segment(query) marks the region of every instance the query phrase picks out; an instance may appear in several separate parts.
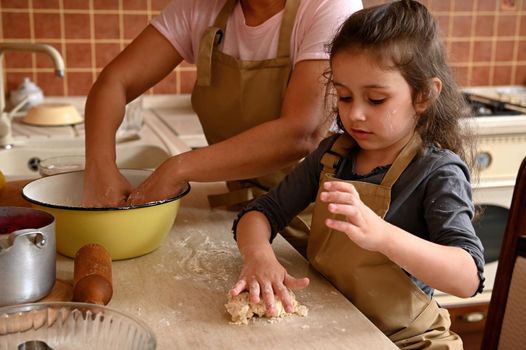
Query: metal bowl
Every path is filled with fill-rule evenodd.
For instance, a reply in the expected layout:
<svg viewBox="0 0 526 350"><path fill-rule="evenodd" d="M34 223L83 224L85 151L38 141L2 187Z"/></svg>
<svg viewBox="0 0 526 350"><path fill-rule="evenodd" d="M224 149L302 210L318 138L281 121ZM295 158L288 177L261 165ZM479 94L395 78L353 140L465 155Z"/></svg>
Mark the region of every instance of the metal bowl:
<svg viewBox="0 0 526 350"><path fill-rule="evenodd" d="M24 304L0 308L0 349L51 349L55 350L66 349L70 350L83 349L112 350L116 349L139 350L154 350L156 346L156 339L152 330L142 321L124 313L107 307L84 303L58 302Z"/></svg>
<svg viewBox="0 0 526 350"><path fill-rule="evenodd" d="M57 174L34 180L25 186L22 191L22 196L37 208L51 213L56 218L56 239L57 251L69 257L74 257L78 249L87 244L96 243L105 247L110 253L113 260L132 258L146 254L158 248L172 227L177 214L180 203L179 199L188 193L190 189L189 183L176 195L167 199L134 206L103 208L85 208L82 204L84 171ZM134 187L146 179L152 172L148 170L130 169L121 169L121 172Z"/></svg>
<svg viewBox="0 0 526 350"><path fill-rule="evenodd" d="M44 177L60 173L68 172L77 171L83 170L85 166L85 159L84 155L66 155L64 156L60 156L43 159L38 165L39 174Z"/></svg>

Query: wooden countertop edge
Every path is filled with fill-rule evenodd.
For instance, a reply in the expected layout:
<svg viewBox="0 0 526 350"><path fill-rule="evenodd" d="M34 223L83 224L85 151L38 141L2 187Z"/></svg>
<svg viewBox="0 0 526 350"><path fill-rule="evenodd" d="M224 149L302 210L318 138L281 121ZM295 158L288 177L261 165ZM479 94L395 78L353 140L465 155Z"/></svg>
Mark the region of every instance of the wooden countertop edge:
<svg viewBox="0 0 526 350"><path fill-rule="evenodd" d="M21 191L24 186L32 180L19 180L17 181L11 181L6 183L4 187L0 191L0 206L10 206L29 207L31 206L30 202L26 201L21 195Z"/></svg>

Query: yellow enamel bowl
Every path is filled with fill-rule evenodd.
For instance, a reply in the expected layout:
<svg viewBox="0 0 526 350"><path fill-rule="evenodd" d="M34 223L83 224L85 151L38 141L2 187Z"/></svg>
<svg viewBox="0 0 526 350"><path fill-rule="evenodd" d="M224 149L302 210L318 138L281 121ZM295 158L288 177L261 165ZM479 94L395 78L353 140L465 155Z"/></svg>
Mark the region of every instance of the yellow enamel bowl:
<svg viewBox="0 0 526 350"><path fill-rule="evenodd" d="M178 195L161 201L152 202L137 206L102 208L86 208L82 206L83 181L84 171L62 173L37 179L27 184L22 190L22 196L31 203L33 207L46 211L53 215L56 220L56 246L58 252L69 257L74 257L77 250L86 244L95 243L102 245L110 252L113 260L128 259L146 254L158 248L171 229L177 214L181 198L190 191L190 187L187 183ZM121 173L136 187L152 173L148 170L128 169L121 169Z"/></svg>

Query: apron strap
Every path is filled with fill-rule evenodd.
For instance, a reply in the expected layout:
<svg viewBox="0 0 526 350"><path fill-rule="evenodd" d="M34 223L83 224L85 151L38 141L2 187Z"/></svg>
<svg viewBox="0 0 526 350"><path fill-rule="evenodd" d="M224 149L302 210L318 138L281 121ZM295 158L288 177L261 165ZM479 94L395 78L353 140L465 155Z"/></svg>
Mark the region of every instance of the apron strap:
<svg viewBox="0 0 526 350"><path fill-rule="evenodd" d="M402 150L396 158L382 180L381 185L387 187L391 188L409 164L417 154L421 148L422 142L420 135L416 131L406 146Z"/></svg>
<svg viewBox="0 0 526 350"><path fill-rule="evenodd" d="M211 86L211 70L213 50L214 45L216 41L222 34L220 29L216 27L209 27L204 33L201 39L199 47L198 59L197 66L197 73L196 84L200 86Z"/></svg>
<svg viewBox="0 0 526 350"><path fill-rule="evenodd" d="M227 1L216 18L213 26L208 28L202 35L199 45L197 68L197 75L196 84L200 86L211 86L211 71L213 51L214 47L220 44L224 35L227 21L235 6L238 0L227 0Z"/></svg>
<svg viewBox="0 0 526 350"><path fill-rule="evenodd" d="M420 135L416 131L410 140L397 157L382 180L381 185L390 189L416 155L421 148L422 142ZM341 160L356 143L348 134L344 133L337 138L330 150L323 155L321 161L323 168L320 178L321 179L327 174L333 174L340 164Z"/></svg>
<svg viewBox="0 0 526 350"><path fill-rule="evenodd" d="M300 2L299 0L287 0L284 11L281 24L278 44L277 57L286 57L290 56L290 47L291 37L294 26L296 15Z"/></svg>
<svg viewBox="0 0 526 350"><path fill-rule="evenodd" d="M323 169L320 175L320 180L327 174L335 174L336 170L340 164L341 159L343 158L356 143L347 133L342 133L336 140L333 144L330 150L325 153L322 157L321 162L323 166Z"/></svg>
<svg viewBox="0 0 526 350"><path fill-rule="evenodd" d="M238 0L227 0L225 4L216 18L215 22L214 23L214 27L218 27L219 28L224 32L226 29L226 25L229 17L232 13L236 4L237 4Z"/></svg>

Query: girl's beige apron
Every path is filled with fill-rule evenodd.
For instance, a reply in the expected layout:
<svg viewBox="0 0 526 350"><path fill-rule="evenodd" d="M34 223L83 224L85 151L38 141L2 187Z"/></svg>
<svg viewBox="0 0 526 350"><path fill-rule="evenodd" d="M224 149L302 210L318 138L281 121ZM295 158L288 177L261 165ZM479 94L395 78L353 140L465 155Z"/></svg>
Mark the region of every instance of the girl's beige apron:
<svg viewBox="0 0 526 350"><path fill-rule="evenodd" d="M462 342L459 336L449 330L450 320L448 311L438 307L437 303L414 284L403 270L382 254L362 249L343 233L329 228L324 224L325 219L337 217L344 219L329 212L326 204L318 198L325 181L343 181L334 177L338 162L354 145L354 140L345 134L339 137L331 149L322 159L324 169L320 177L320 188L315 206L308 246L308 258L314 267L323 274L363 313L399 347L403 349L462 349ZM421 138L416 134L401 152L391 166L380 185L357 181L345 181L354 185L358 192L362 201L378 215L383 218L389 209L392 186L421 148Z"/></svg>
<svg viewBox="0 0 526 350"><path fill-rule="evenodd" d="M227 21L239 0L227 0L217 17L213 26L207 29L201 38L197 63L197 79L192 94L192 105L199 118L209 145L217 143L265 122L276 119L280 116L282 103L291 73L292 67L290 56L290 43L297 10L300 0L287 0L284 11L281 24L276 58L258 61L243 61L221 52L219 46L225 34ZM247 202L265 193L269 189L278 184L291 169L290 167L268 175L242 181L228 181L230 193L208 196L211 207L224 206L230 207ZM299 227L299 230L288 231L289 241L299 240L295 246L301 245L306 246L306 233L308 227L301 219L295 218L291 226Z"/></svg>

